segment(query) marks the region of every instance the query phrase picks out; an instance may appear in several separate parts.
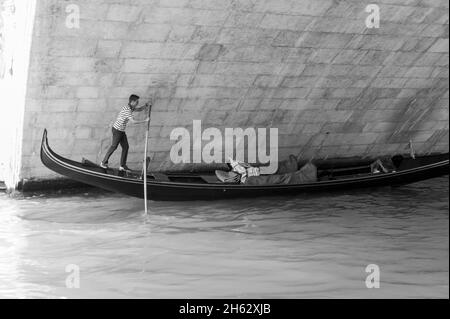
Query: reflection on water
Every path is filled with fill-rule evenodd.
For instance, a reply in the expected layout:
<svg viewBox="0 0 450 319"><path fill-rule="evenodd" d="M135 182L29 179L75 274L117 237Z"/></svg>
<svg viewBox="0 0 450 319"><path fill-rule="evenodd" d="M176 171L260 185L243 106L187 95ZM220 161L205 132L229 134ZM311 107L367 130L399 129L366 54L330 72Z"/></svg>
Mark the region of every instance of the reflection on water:
<svg viewBox="0 0 450 319"><path fill-rule="evenodd" d="M16 199L0 195L0 297L113 298L280 298L339 297L343 298L418 297L449 297L449 253L448 178L444 177L407 186L366 191L355 191L323 196L284 197L210 202L149 202L150 216L143 216L142 200L92 190L65 195L37 195ZM378 264L381 274L381 288L366 289L367 264ZM66 266L71 264L80 266L80 289L66 289Z"/></svg>

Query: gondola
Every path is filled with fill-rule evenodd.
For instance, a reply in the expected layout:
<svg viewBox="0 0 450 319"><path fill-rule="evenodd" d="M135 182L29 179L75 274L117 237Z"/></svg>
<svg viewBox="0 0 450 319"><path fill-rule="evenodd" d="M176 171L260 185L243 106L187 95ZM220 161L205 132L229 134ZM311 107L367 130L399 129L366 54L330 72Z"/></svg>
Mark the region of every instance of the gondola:
<svg viewBox="0 0 450 319"><path fill-rule="evenodd" d="M165 173L157 172L147 172L147 198L151 200L172 201L211 200L264 196L283 195L292 195L308 193L339 191L372 187L395 186L416 182L449 174L449 153L420 156L413 158L405 156L394 172L385 173L371 173L370 164L374 159L354 161L338 160L334 161L320 160L314 162L318 169L319 181L302 184L250 186L243 184L226 184L219 181L212 172L191 173L169 172ZM103 189L136 197L143 198L143 180L141 171L124 172L111 168L105 169L87 160L80 162L67 159L55 153L49 146L47 135L47 129L43 134L40 154L42 163L51 170L79 182L98 187Z"/></svg>

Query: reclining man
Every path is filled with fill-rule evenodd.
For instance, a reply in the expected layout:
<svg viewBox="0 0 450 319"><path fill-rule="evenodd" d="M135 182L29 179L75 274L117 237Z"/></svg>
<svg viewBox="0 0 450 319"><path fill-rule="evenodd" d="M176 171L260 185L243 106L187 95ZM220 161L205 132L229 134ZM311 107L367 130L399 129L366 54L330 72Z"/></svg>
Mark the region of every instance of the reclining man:
<svg viewBox="0 0 450 319"><path fill-rule="evenodd" d="M299 184L317 181L317 168L314 164L310 163L305 164L302 168L298 169L297 160L295 156L291 155L285 163L281 163L277 172L272 175L261 175L258 167L253 167L246 163L235 161L230 158L229 160L229 164L231 171L227 172L219 170L216 170L216 175L219 180L225 183L231 183L251 185Z"/></svg>

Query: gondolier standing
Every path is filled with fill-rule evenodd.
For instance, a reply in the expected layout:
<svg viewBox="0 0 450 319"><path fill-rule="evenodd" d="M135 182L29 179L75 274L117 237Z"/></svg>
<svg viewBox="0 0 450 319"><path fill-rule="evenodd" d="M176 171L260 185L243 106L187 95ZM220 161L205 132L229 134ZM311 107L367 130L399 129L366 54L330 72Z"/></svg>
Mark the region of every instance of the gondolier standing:
<svg viewBox="0 0 450 319"><path fill-rule="evenodd" d="M110 157L117 148L120 143L122 150L120 162L120 166L119 170L124 171L130 171L126 164L129 146L127 138L126 131L125 133L127 123L129 122L133 124L146 123L149 121L149 118L142 120L135 120L132 113L141 111L147 108L152 106L151 103L146 103L143 107L138 107L139 101L139 96L133 94L129 97L129 101L128 105L125 105L119 113L117 118L112 128L112 143L107 152L103 160L99 165L103 168L108 168L108 161Z"/></svg>

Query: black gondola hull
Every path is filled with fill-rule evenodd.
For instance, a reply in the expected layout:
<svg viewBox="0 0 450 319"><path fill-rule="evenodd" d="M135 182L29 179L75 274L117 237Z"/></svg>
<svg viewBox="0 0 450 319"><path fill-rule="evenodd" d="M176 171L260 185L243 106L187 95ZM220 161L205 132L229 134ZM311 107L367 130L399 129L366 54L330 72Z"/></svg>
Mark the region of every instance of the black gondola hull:
<svg viewBox="0 0 450 319"><path fill-rule="evenodd" d="M327 192L376 187L402 185L441 176L448 175L449 169L448 153L436 156L420 157L411 168L391 173L368 174L364 176L291 185L274 185L254 186L227 184L194 183L151 180L147 180L147 197L152 200L175 201L202 200L209 200L282 195L295 195L305 193ZM48 144L47 135L45 130L41 147L41 161L48 168L71 179L107 190L135 197L143 198L143 180L138 178L131 178L124 176L113 175L98 169L86 168L80 163L63 158L51 150Z"/></svg>

